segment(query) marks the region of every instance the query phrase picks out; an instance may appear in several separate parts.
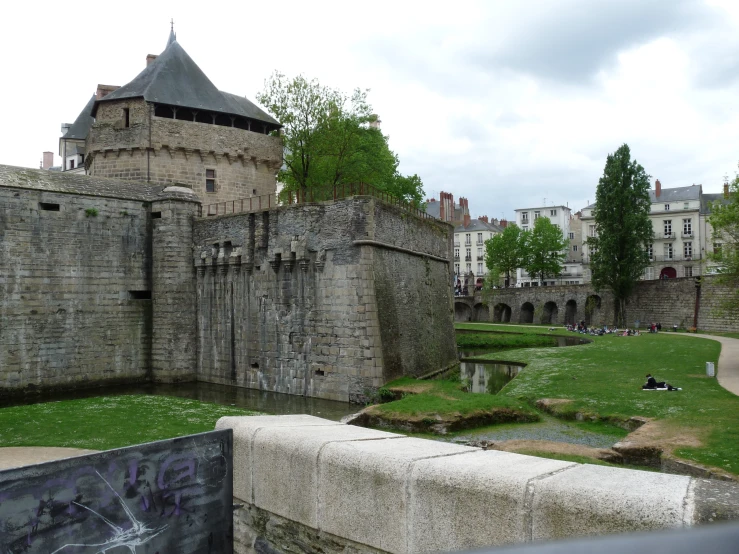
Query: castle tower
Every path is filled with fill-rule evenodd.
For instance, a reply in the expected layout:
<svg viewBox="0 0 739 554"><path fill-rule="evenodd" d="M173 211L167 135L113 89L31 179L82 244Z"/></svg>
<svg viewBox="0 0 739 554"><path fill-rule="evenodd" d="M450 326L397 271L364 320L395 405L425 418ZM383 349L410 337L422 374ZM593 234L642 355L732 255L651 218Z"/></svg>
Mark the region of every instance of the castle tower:
<svg viewBox="0 0 739 554"><path fill-rule="evenodd" d="M97 95L90 114L96 119L87 135L85 164L89 175L162 184L189 187L207 204L274 193L276 188L276 174L282 162L282 145L279 136L272 136L280 127L279 123L246 98L218 90L177 41L173 31L166 47L160 56L148 55L145 69L129 83L106 94Z"/></svg>

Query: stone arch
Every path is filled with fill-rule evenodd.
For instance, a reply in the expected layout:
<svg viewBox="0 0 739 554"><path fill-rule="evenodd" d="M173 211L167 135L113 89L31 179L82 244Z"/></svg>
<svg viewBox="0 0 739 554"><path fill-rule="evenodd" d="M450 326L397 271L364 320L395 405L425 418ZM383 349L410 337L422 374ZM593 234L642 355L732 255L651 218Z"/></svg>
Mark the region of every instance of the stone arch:
<svg viewBox="0 0 739 554"><path fill-rule="evenodd" d="M520 315L519 319L519 323L533 323L534 317L534 308L533 304L529 302L525 302L521 307Z"/></svg>
<svg viewBox="0 0 739 554"><path fill-rule="evenodd" d="M504 303L500 303L494 306L493 317L493 321L496 322L507 323L511 321L512 310L510 306Z"/></svg>
<svg viewBox="0 0 739 554"><path fill-rule="evenodd" d="M558 309L557 304L553 301L549 301L544 304L541 319L541 324L551 324L556 323L558 314Z"/></svg>
<svg viewBox="0 0 739 554"><path fill-rule="evenodd" d="M587 297L585 307L585 322L588 326L596 323L600 323L601 305L601 297L596 294Z"/></svg>
<svg viewBox="0 0 739 554"><path fill-rule="evenodd" d="M661 270L660 275L660 279L675 279L677 276L677 272L675 268L671 267L665 267Z"/></svg>
<svg viewBox="0 0 739 554"><path fill-rule="evenodd" d="M577 303L573 298L567 301L565 308L565 319L564 323L567 324L573 325L576 323L577 311Z"/></svg>
<svg viewBox="0 0 739 554"><path fill-rule="evenodd" d="M473 308L473 321L490 321L489 308L487 304L477 303Z"/></svg>
<svg viewBox="0 0 739 554"><path fill-rule="evenodd" d="M468 304L461 302L455 302L454 305L455 321L463 322L472 321L472 308Z"/></svg>

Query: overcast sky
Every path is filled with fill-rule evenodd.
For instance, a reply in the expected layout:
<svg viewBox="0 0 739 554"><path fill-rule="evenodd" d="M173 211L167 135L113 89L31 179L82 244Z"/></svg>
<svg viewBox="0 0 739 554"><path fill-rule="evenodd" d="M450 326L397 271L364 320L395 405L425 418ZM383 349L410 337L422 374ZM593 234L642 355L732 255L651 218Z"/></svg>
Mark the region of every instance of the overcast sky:
<svg viewBox="0 0 739 554"><path fill-rule="evenodd" d="M3 4L2 61L0 163L37 168L44 150L58 151L61 122L73 122L99 84L124 85L144 69L146 53L159 54L165 47L172 17L179 42L218 88L253 99L274 69L291 76L300 73L347 92L355 88L370 89L369 97L405 173L421 175L428 198L443 190L469 199L471 214L511 218L517 208L557 204L579 209L591 201L607 155L626 142L647 172L667 187L702 183L705 192L720 192L724 174L733 177L739 160L739 3L734 0L543 0L412 2L405 0L358 2L336 1L141 2L129 0L123 3L82 2L44 6L32 1Z"/></svg>

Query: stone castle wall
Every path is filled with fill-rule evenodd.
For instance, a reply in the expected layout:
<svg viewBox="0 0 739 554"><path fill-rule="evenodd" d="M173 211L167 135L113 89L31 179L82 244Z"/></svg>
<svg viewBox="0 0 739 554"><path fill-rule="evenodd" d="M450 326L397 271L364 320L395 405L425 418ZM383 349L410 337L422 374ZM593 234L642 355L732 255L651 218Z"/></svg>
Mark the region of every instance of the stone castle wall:
<svg viewBox="0 0 739 554"><path fill-rule="evenodd" d="M489 297L477 296L473 298L455 297L455 321L487 321L563 325L568 322L585 320L590 325L614 325L613 295L607 291L596 292L590 284L546 287L498 289ZM694 323L697 290L695 278L679 278L676 279L641 281L637 283L634 293L627 303L627 324L632 328L638 320L642 329L650 322L660 322L663 327L671 328L674 324L681 328L693 327ZM721 301L730 295L730 289L718 284L715 277L703 276L698 315L698 328L707 331L739 331L739 321L730 314L723 313L720 309ZM528 303L534 312L527 312L523 307ZM547 304L554 305L556 309L547 311ZM588 305L588 298L593 298L598 301ZM506 319L506 307L510 308L510 317ZM568 309L568 303L572 308L572 313Z"/></svg>
<svg viewBox="0 0 739 554"><path fill-rule="evenodd" d="M144 380L149 367L150 347L151 301L132 297L130 292L151 290L149 279L152 260L149 245L149 211L141 201L92 197L0 187L0 395L29 388L70 388L104 382ZM40 209L40 202L58 206L58 212ZM95 210L97 215L87 215L87 210Z"/></svg>
<svg viewBox="0 0 739 554"><path fill-rule="evenodd" d="M195 321L191 239L192 220L199 204L188 189L164 188L48 171L0 166L0 395L19 393L32 389L71 388L155 379L167 381L194 379Z"/></svg>
<svg viewBox="0 0 739 554"><path fill-rule="evenodd" d="M451 317L448 258L451 227L439 223L423 222L367 197L356 197L347 201L282 208L264 212L198 220L195 225L196 263L198 270L198 379L206 381L339 400L359 400L399 374L420 374L443 368L457 359ZM417 345L430 343L434 346L420 350ZM429 305L417 315L419 303Z"/></svg>
<svg viewBox="0 0 739 554"><path fill-rule="evenodd" d="M274 193L276 185L276 174L282 162L282 147L280 138L235 128L157 117L150 112L154 107L139 99L104 103L100 105L86 145L88 155L91 159L89 173L94 176L147 182L151 184L180 184L189 187L200 196L204 204L208 204ZM205 191L206 169L213 169L216 173L216 190L212 194ZM129 109L129 128L123 127L123 108Z"/></svg>

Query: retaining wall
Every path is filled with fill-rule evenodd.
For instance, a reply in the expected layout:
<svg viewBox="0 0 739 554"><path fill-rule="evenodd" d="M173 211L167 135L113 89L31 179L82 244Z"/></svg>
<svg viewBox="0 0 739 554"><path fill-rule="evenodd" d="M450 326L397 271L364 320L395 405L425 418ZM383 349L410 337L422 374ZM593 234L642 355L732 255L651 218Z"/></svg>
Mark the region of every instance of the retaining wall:
<svg viewBox="0 0 739 554"><path fill-rule="evenodd" d="M198 323L198 351L197 368L198 380L346 401L360 401L391 379L401 375L419 375L444 368L456 360L451 303L449 263L451 225L421 220L369 197L355 197L344 201L284 207L262 212L202 219L195 222Z"/></svg>
<svg viewBox="0 0 739 554"><path fill-rule="evenodd" d="M739 488L736 484L680 476L558 461L498 451L489 451L340 424L311 416L226 417L218 421L217 429L234 429L234 502L244 505L234 513L235 545L236 553L316 551L338 554L345 551L407 553L440 552L569 537L687 527L712 521L739 519Z"/></svg>

